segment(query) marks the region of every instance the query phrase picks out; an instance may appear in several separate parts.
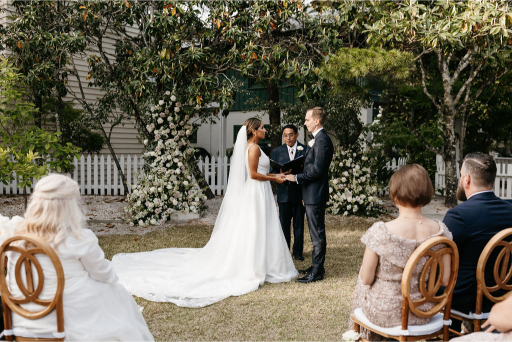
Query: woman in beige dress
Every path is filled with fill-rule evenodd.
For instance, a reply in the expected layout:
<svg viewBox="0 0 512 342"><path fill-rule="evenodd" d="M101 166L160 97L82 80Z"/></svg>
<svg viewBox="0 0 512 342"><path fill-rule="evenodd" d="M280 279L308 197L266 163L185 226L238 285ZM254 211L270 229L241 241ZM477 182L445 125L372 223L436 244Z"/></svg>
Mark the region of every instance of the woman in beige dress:
<svg viewBox="0 0 512 342"><path fill-rule="evenodd" d="M401 326L401 312L402 304L401 281L404 268L410 256L418 246L430 237L443 236L452 239L452 235L444 224L440 221L429 219L423 216L421 208L430 202L433 195L433 187L427 172L422 166L415 164L409 164L395 172L389 182L390 197L399 209L399 214L397 218L389 222L377 222L360 238L366 247L355 291L354 305L351 316L356 308L360 308L369 320L376 325L387 328ZM418 284L421 268L417 268L411 280L411 298L416 299L422 298ZM442 280L442 285L448 285L450 273L450 255L444 255L444 276ZM419 325L428 323L429 319L418 317L410 312L409 317L409 325ZM361 327L361 333L363 337L372 340L383 339ZM433 303L425 303L420 309L427 310L433 307ZM354 327L351 318L348 327ZM442 248L440 244L434 247L435 250Z"/></svg>
<svg viewBox="0 0 512 342"><path fill-rule="evenodd" d="M501 302L494 305L493 306L490 312L489 317L486 322L482 326L483 329L487 328L487 332L477 332L453 339L451 341L461 342L462 341L512 341L512 294L508 298ZM498 331L502 333L491 333L494 331Z"/></svg>

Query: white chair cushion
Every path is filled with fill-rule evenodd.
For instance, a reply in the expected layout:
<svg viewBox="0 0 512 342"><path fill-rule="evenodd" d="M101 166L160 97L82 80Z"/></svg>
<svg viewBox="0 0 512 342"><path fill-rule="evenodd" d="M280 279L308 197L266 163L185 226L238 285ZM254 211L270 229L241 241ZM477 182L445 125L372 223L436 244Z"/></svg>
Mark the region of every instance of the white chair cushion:
<svg viewBox="0 0 512 342"><path fill-rule="evenodd" d="M469 314L463 313L459 311L451 309L451 313L462 317L468 319L488 319L490 313L483 313L479 315L474 314L476 313L470 312Z"/></svg>
<svg viewBox="0 0 512 342"><path fill-rule="evenodd" d="M395 336L415 336L428 335L437 332L443 328L443 315L440 313L434 315L429 323L422 325L409 325L408 330L402 331L402 326L397 326L390 328L386 328L378 326L370 322L367 317L363 313L361 308L357 308L354 312L355 317L362 323L376 331L384 333L388 335Z"/></svg>
<svg viewBox="0 0 512 342"><path fill-rule="evenodd" d="M65 333L60 333L62 334L56 333L34 333L26 329L22 328L16 328L16 326L13 330L15 336L18 336L28 338L43 338L50 339L61 338L65 337Z"/></svg>

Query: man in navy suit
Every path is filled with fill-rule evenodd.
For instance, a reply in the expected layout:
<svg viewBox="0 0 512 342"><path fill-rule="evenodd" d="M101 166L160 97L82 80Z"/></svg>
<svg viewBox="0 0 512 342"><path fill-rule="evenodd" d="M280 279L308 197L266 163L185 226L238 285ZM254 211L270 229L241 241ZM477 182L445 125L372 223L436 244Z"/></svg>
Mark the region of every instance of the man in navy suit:
<svg viewBox="0 0 512 342"><path fill-rule="evenodd" d="M457 192L457 199L464 202L448 211L443 221L452 233L454 241L458 248L460 261L457 281L454 290L452 304L452 309L467 314L475 310L477 289L476 268L481 253L488 241L497 233L504 229L512 227L512 204L497 197L492 190L497 171L496 164L491 156L483 154L472 153L465 156L460 173L460 182ZM483 304L483 312L489 312L493 304L484 297ZM493 282L493 275L486 271L486 278ZM491 257L487 264L492 269L494 262ZM454 322L452 328L459 329L460 322Z"/></svg>
<svg viewBox="0 0 512 342"><path fill-rule="evenodd" d="M324 265L326 250L325 217L326 204L329 198L329 192L328 177L329 167L333 157L334 149L333 144L323 126L326 116L325 110L321 107L315 107L310 109L306 113L305 124L308 130L313 135L313 139L308 142L309 147L305 156L304 169L301 174L293 175L290 174L286 176L288 181L293 181L302 186L302 192L310 234L313 246L312 261L312 266L302 272L307 274L303 277L296 280L299 282L306 283L322 280L325 273Z"/></svg>
<svg viewBox="0 0 512 342"><path fill-rule="evenodd" d="M292 250L294 259L303 261L304 221L305 210L302 201L302 193L301 186L294 182L286 182L277 185L277 200L279 207L279 216L283 232L289 248L291 241L291 223L293 217L293 222L294 242ZM271 159L276 162L282 165L288 162L304 155L306 151L305 146L297 141L298 135L298 128L294 125L286 125L282 131L283 137L285 144L273 150ZM281 170L272 170L271 173L279 173Z"/></svg>

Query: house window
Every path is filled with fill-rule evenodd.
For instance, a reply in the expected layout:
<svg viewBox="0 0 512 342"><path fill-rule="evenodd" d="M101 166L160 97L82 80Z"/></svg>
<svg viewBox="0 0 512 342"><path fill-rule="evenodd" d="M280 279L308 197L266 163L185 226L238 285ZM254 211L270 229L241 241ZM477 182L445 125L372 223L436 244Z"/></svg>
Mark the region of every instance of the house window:
<svg viewBox="0 0 512 342"><path fill-rule="evenodd" d="M233 144L234 142L235 144L238 133L242 126L243 125L234 125L233 127L234 131L233 140ZM260 146L270 144L270 139L266 138L267 139L260 140L259 143ZM270 125L264 125L264 126L267 131L270 129Z"/></svg>

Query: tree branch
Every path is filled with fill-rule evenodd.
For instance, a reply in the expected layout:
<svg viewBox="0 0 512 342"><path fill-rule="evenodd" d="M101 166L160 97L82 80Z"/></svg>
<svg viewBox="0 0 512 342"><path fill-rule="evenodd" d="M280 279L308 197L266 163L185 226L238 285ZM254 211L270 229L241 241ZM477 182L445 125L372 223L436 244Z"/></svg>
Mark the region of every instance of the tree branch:
<svg viewBox="0 0 512 342"><path fill-rule="evenodd" d="M426 72L423 63L422 58L419 58L421 72L422 74L422 87L424 92L429 98L438 110L441 110L441 107L430 93L427 88L426 83Z"/></svg>

